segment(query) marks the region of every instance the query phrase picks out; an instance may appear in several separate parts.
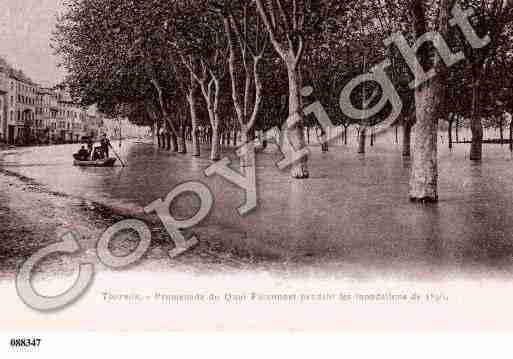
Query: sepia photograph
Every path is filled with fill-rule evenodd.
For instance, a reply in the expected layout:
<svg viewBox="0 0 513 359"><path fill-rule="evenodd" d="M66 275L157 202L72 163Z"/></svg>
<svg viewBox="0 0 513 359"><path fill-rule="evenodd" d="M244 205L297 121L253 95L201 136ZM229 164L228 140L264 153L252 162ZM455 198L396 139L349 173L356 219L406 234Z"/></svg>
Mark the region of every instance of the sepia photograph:
<svg viewBox="0 0 513 359"><path fill-rule="evenodd" d="M1 331L220 332L440 332L444 331L505 332L513 331L513 314L508 308L513 298L513 0L2 0L0 6L0 289L3 305ZM42 346L38 337L10 337L10 348Z"/></svg>

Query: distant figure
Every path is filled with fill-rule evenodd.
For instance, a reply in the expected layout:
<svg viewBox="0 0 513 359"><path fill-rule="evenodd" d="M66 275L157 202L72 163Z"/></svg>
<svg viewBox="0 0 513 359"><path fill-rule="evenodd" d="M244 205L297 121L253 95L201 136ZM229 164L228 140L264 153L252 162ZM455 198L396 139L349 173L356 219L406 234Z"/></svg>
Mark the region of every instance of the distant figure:
<svg viewBox="0 0 513 359"><path fill-rule="evenodd" d="M100 142L100 146L105 158L109 158L109 147L111 147L111 145L109 139L108 139L106 134L103 134L101 139Z"/></svg>
<svg viewBox="0 0 513 359"><path fill-rule="evenodd" d="M93 150L94 142L92 139L92 137L89 137L87 140L87 148L89 152L90 156L91 155Z"/></svg>

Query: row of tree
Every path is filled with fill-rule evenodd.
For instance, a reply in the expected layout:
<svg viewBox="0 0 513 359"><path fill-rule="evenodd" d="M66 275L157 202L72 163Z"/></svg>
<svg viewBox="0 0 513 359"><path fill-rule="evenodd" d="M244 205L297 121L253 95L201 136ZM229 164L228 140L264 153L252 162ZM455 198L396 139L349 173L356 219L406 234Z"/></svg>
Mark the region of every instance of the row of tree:
<svg viewBox="0 0 513 359"><path fill-rule="evenodd" d="M284 131L282 149L286 154L305 146L304 126L322 129L315 116L303 116L304 102L320 101L334 124L347 127L352 124L374 125L390 114L390 106L368 119L353 119L345 115L339 106L341 90L356 76L367 72L385 59L391 61L387 71L402 99L403 110L395 125L404 128L404 155L410 155L410 129L415 125L410 196L412 200L437 201L437 138L439 118L450 123L468 118L472 132L471 160L480 160L482 151L483 118L499 118L504 111L513 112L512 79L512 33L513 5L510 0L462 0L457 2L462 9L472 9L471 23L478 38L491 40L481 48L473 48L458 26L451 23L454 0L197 0L68 0L65 11L59 19L53 43L69 74L65 82L74 97L85 105L95 104L106 114L128 116L133 122L165 127L170 133L175 147L186 153L186 137L192 138L192 156L200 156L199 129L208 127L211 137L211 161L219 160L221 135L226 131L240 131L243 142L251 140L255 131L283 125L288 118L297 119ZM395 44L384 45L384 40L395 33L403 33L412 46L416 39L431 31L441 34L453 52L463 51L465 59L447 68L436 48L428 43L418 48L417 55L421 68L413 71ZM356 108L366 109L379 102L383 92L378 83L366 82L357 87L350 97ZM438 74L413 90L408 86L414 78L432 67ZM296 178L309 177L306 156L291 167L291 175ZM360 131L360 152L364 151L366 130L364 125ZM312 94L303 90L306 84L314 89Z"/></svg>

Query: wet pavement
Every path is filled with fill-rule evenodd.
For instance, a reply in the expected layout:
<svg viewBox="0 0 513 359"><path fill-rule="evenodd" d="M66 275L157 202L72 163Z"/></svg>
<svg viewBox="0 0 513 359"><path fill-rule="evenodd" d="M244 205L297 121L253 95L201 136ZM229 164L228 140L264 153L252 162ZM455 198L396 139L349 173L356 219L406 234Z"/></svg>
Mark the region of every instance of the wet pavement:
<svg viewBox="0 0 513 359"><path fill-rule="evenodd" d="M400 157L401 149L389 138L382 138L364 155L357 155L353 146L331 146L330 152L323 154L318 146L312 146L309 166L312 177L307 180L291 180L286 172L280 172L274 164L279 158L278 154L262 153L257 156L258 209L245 217L238 216L237 209L244 201L244 192L218 175L207 179L202 172L211 164L206 149L200 158L170 153L143 142L124 142L120 148L115 141L115 148L128 165L124 168L81 168L72 166L71 154L78 149L78 145L68 145L10 150L3 153L1 169L29 178L38 186L42 202L38 207L55 206L56 198L61 198L60 222L56 221L55 210L51 214L54 228L58 223L82 226L90 241L116 220L141 215L141 208L159 198L164 198L177 184L196 179L208 185L215 196L214 208L208 218L193 229L202 243L201 249L186 255L180 261L198 269L212 261L208 258L223 258L213 263L226 263L225 267L214 265L213 270L245 268L249 265L264 269L275 269L283 272L304 274L321 269L339 275L361 280L381 276L397 276L412 279L444 279L456 276L507 276L511 274L513 259L513 161L507 145L484 145L483 163L475 165L468 160L468 145L456 145L452 152L440 145L439 204L411 204L407 198L409 162ZM5 224L5 213L17 206L14 191L1 189L3 226L23 234L17 223L32 222L31 233L37 233L46 220L39 210L28 221L20 208ZM165 270L169 264L164 252L157 248L149 256L150 260L144 264L146 269ZM173 213L182 216L192 212L197 203L192 198L180 197L173 205ZM156 217L146 219L153 223L155 232L162 232ZM24 248L28 252L44 240L39 240ZM95 204L107 210L108 215L102 217ZM231 150L226 154L235 160Z"/></svg>

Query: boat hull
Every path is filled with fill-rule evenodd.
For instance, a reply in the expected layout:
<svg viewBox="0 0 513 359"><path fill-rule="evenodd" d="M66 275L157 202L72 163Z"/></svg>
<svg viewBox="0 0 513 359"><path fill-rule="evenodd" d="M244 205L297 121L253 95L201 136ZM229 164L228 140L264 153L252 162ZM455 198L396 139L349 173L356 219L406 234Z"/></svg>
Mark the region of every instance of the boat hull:
<svg viewBox="0 0 513 359"><path fill-rule="evenodd" d="M113 167L117 159L113 158L109 158L107 159L92 161L80 161L75 159L73 163L74 166L95 167Z"/></svg>

